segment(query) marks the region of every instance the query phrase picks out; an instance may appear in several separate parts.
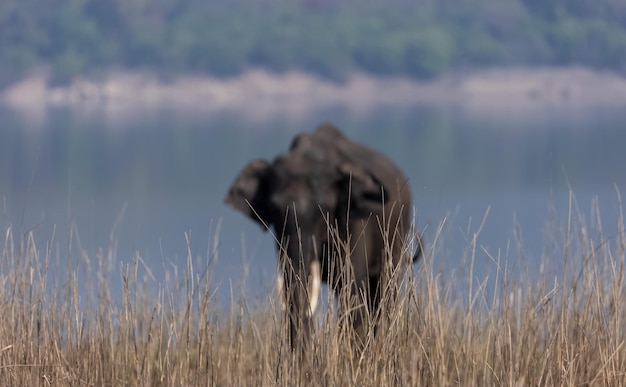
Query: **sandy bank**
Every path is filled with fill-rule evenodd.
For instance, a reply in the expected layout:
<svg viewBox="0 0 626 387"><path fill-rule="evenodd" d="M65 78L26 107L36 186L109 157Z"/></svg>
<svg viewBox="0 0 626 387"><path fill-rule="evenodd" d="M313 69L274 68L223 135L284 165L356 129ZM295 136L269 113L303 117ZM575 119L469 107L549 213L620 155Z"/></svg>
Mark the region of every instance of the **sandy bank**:
<svg viewBox="0 0 626 387"><path fill-rule="evenodd" d="M80 77L67 86L51 87L44 76L33 76L18 82L0 93L0 103L27 112L33 112L50 107L68 107L81 110L100 110L115 115L125 115L137 110L158 109L165 107L201 112L224 111L238 111L254 119L274 115L300 116L325 107L342 106L356 113L362 113L378 106L408 106L420 104L455 105L470 109L487 110L504 110L526 108L626 105L626 78L617 74L591 71L583 68L551 68L529 69L514 68L481 71L469 74L448 76L432 82L420 82L404 77L377 78L359 74L352 75L345 84L336 84L305 73L291 72L284 74L272 74L257 69L233 78L225 79L184 75L165 83L149 73L112 72L99 80Z"/></svg>

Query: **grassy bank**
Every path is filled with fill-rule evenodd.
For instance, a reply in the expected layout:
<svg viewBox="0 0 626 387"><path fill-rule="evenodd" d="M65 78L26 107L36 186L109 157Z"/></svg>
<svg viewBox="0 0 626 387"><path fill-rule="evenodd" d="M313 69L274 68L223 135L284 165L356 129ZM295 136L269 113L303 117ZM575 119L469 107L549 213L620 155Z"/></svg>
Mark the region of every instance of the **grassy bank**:
<svg viewBox="0 0 626 387"><path fill-rule="evenodd" d="M56 242L54 235L48 240L39 240L31 233L17 235L11 227L4 228L0 267L0 378L2 384L15 386L88 385L220 385L229 386L310 384L346 386L415 385L520 385L626 385L625 304L624 264L626 245L626 230L620 216L617 235L603 235L601 221L593 214L589 223L573 210L568 218L552 224L539 276L526 277L510 263L520 254L483 251L479 243L480 229L470 230L463 266L456 277L445 278L433 264L443 249L445 222L432 235L421 263L406 274L406 288L399 302L386 306L390 317L377 336L369 339L361 352L353 344L337 319L333 306L320 314L312 348L300 363L291 355L278 308L270 304L255 308L244 302L233 304L228 315L221 315L212 299L211 267L193 267L191 256L177 279L163 284L155 296L143 290L143 281L138 274L140 256L131 264L120 267L122 289L111 289L105 275L94 283L97 297L90 302L78 291L82 273L68 264L66 277L56 281L60 285L48 283ZM479 256L492 260L493 269L490 280L472 277L472 265ZM110 299L115 290L121 291L121 300ZM95 263L105 256L89 257Z"/></svg>

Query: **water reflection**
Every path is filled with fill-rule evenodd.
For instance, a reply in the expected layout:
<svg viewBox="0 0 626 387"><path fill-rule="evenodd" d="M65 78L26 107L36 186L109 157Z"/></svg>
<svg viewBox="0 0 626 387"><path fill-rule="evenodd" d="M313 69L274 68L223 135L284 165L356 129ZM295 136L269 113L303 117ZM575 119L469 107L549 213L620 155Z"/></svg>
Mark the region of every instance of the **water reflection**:
<svg viewBox="0 0 626 387"><path fill-rule="evenodd" d="M275 271L274 250L271 238L251 222L222 204L225 191L240 168L252 158L270 158L286 149L294 133L312 129L322 120L332 120L351 138L368 144L388 154L406 173L412 186L418 228L423 231L426 243L441 242L432 256L435 265L450 274L466 256L466 247L488 213L480 234L473 275L480 279L493 269L493 256L523 257L530 271L537 270L542 256L553 249L558 219L566 219L570 206L569 187L573 192L581 213L590 218L592 198L597 197L605 235L614 232L618 214L616 189L623 192L626 184L626 153L622 150L626 135L622 127L626 114L618 111L600 111L530 114L512 117L475 116L459 110L423 107L403 110L381 109L363 117L353 117L338 109L325 111L297 122L278 119L253 125L233 114L202 116L165 111L121 124L108 122L96 116L78 118L67 111L52 111L44 127L35 128L12 111L1 111L0 152L0 194L3 204L0 221L22 233L32 229L41 241L49 240L55 228L56 259L62 264L83 265L82 256L104 255L107 268L117 279L120 268L139 256L146 266L144 276L156 286L171 268L185 269L188 246L200 268L206 260L214 260L216 284L221 283L217 298L225 303L244 283L250 298L265 297L272 285ZM71 236L72 251L67 250Z"/></svg>

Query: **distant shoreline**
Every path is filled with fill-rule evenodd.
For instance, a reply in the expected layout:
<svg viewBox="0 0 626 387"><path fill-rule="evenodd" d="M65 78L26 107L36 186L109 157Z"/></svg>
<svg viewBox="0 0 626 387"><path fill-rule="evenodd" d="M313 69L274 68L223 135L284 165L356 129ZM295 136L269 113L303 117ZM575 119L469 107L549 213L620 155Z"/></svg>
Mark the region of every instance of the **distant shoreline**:
<svg viewBox="0 0 626 387"><path fill-rule="evenodd" d="M584 68L507 68L478 71L466 74L450 75L434 81L421 82L405 77L378 78L362 74L353 74L344 84L336 84L310 74L299 72L274 74L259 70L251 70L237 77L223 79L206 76L180 75L167 83L150 74L116 71L98 79L79 77L66 86L51 87L44 75L35 75L22 80L0 92L0 104L30 114L52 107L65 107L82 111L102 111L114 116L131 114L135 111L153 110L166 107L194 112L235 111L252 118L261 118L274 115L301 116L326 107L342 106L357 114L366 112L379 106L448 105L484 111L508 111L512 109L609 106L626 106L626 77L610 72L599 72Z"/></svg>

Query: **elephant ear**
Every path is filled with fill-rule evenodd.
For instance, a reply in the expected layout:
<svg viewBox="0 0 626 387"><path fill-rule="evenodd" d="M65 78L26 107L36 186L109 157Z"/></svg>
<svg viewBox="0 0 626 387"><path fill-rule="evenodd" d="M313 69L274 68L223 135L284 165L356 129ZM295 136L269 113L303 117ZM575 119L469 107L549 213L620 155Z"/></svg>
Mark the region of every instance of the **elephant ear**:
<svg viewBox="0 0 626 387"><path fill-rule="evenodd" d="M376 176L366 169L356 164L349 162L343 162L338 167L338 171L340 175L340 182L341 188L345 193L350 195L351 202L359 204L365 201L374 204L382 204L388 200L385 187Z"/></svg>
<svg viewBox="0 0 626 387"><path fill-rule="evenodd" d="M232 184L224 201L227 204L258 222L266 229L269 225L268 207L267 203L268 193L268 180L271 170L271 166L267 160L258 159L250 162L243 168Z"/></svg>

